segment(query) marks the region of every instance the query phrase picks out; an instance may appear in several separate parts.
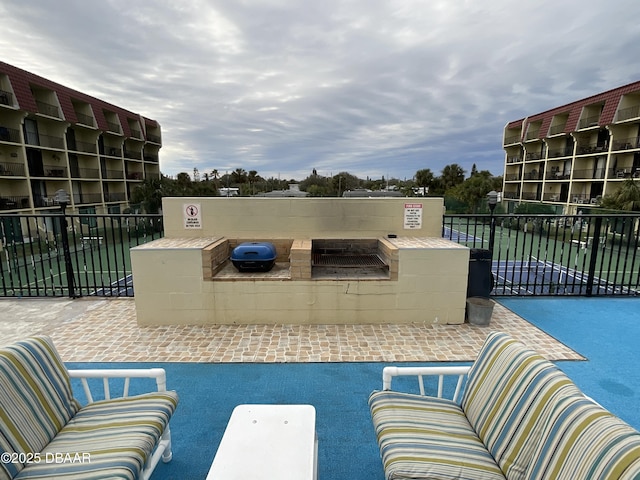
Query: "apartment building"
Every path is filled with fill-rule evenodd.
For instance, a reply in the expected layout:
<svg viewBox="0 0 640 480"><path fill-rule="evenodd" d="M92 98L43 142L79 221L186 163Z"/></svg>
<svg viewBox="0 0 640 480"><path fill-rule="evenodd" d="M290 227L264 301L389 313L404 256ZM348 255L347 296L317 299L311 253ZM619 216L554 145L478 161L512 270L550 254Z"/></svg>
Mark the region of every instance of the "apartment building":
<svg viewBox="0 0 640 480"><path fill-rule="evenodd" d="M640 179L640 81L507 123L504 130L503 145L505 152L505 164L503 190L503 200L510 211L520 202L545 202L556 206L558 213L571 214L586 206L597 206L604 195L614 193L626 179Z"/></svg>
<svg viewBox="0 0 640 480"><path fill-rule="evenodd" d="M59 209L55 197L56 191L65 190L70 196L69 211L77 213L120 213L130 200L133 189L146 178L160 178L159 153L161 146L161 131L158 122L80 92L71 89L0 61L0 215L12 213L36 213Z"/></svg>

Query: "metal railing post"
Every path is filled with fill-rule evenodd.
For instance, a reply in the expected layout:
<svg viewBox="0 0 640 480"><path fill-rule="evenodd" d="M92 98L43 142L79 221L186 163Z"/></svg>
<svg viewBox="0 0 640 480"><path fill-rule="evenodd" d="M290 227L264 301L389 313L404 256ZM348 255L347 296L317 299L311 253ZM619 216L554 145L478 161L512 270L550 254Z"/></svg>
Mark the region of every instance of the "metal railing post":
<svg viewBox="0 0 640 480"><path fill-rule="evenodd" d="M598 248L600 244L600 238L602 222L602 216L595 216L594 228L589 265L588 269L586 289L586 296L591 297L593 293L593 288L596 265L597 260Z"/></svg>

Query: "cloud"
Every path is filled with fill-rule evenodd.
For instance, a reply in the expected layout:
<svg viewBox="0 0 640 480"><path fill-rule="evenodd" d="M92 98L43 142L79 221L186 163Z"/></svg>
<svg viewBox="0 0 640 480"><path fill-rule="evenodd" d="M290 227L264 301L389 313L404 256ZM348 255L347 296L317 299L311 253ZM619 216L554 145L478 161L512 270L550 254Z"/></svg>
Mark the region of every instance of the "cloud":
<svg viewBox="0 0 640 480"><path fill-rule="evenodd" d="M448 163L459 162L468 172L473 164L501 175L505 157L500 144L505 123L640 79L639 69L631 59L640 36L633 13L637 9L635 0L620 0L612 4L586 4L582 1L434 0L327 0L323 2L296 2L292 0L156 0L152 2L116 0L97 2L70 0L57 2L5 0L0 6L1 49L4 61L159 121L163 131L163 147L160 153L161 169L165 175L194 170L256 170L263 176L304 179L315 168L324 175L345 170L362 177L410 177L422 167L438 172Z"/></svg>

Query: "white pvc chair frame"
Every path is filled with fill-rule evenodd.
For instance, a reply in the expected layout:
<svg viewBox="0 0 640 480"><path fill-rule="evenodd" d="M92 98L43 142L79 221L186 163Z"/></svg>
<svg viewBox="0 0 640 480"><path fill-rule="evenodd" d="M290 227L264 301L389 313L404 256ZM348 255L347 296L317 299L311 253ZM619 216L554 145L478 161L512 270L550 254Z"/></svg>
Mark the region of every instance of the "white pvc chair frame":
<svg viewBox="0 0 640 480"><path fill-rule="evenodd" d="M103 379L102 386L104 397L107 400L112 399L109 379L114 378L123 379L124 382L122 394L113 398L121 398L129 396L129 387L131 378L148 378L155 379L158 392L166 391L166 373L164 369L160 368L150 368L148 369L76 369L68 370L70 377L80 379L88 402L93 403L94 401L92 392L87 379L94 378ZM171 441L171 437L169 425L167 425L152 455L149 457L140 474L140 480L149 480L155 468L161 459L165 463L169 462L172 458Z"/></svg>
<svg viewBox="0 0 640 480"><path fill-rule="evenodd" d="M388 366L383 369L383 390L391 390L392 378L400 376L417 376L418 380L420 395L425 396L424 378L436 376L438 381L437 398L443 398L444 380L445 376L458 376L455 390L451 400L457 402L463 387L465 385L467 376L471 366L448 366L426 367L402 367Z"/></svg>

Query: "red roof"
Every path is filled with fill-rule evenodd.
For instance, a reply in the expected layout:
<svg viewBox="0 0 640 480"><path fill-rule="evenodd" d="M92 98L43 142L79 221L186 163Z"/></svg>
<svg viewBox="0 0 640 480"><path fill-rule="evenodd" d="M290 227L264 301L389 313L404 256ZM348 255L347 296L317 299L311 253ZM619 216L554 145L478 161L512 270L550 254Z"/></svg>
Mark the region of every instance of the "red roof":
<svg viewBox="0 0 640 480"><path fill-rule="evenodd" d="M8 76L20 109L33 113L39 113L32 91L32 86L36 86L56 93L62 110L64 119L72 123L79 123L72 102L74 100L90 104L99 129L105 131L109 130L105 116L103 111L114 112L118 117L125 137L131 137L131 130L129 124L129 120L136 122L139 127L139 131L144 135L146 131L145 126L157 127L158 122L91 96L64 86L6 63L0 61L0 72ZM141 125L141 120L146 125Z"/></svg>
<svg viewBox="0 0 640 480"><path fill-rule="evenodd" d="M525 127L522 132L526 132L526 128L531 122L543 121L539 130L538 138L544 138L547 136L551 122L554 116L560 114L568 114L568 118L563 132L568 133L577 130L578 123L582 111L585 106L603 104L603 108L599 120L598 125L603 126L613 123L615 114L621 99L624 95L636 92L640 92L640 81L626 85L595 95L527 117L528 118L510 122L507 126L507 128L519 127L525 121Z"/></svg>

